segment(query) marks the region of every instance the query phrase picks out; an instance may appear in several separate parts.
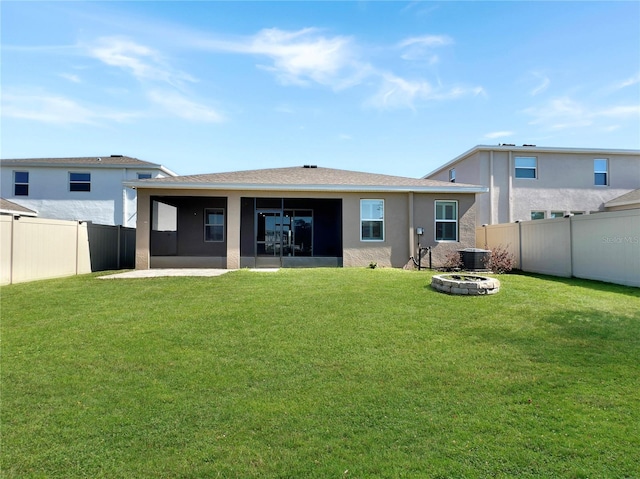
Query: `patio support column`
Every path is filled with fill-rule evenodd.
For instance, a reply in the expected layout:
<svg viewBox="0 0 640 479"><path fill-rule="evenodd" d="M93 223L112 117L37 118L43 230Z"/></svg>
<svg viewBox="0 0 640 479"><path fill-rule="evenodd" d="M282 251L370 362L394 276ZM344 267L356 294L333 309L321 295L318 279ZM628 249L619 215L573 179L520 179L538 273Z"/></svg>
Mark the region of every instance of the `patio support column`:
<svg viewBox="0 0 640 479"><path fill-rule="evenodd" d="M240 269L240 234L241 212L241 199L239 193L229 193L227 200L227 269Z"/></svg>
<svg viewBox="0 0 640 479"><path fill-rule="evenodd" d="M135 269L145 270L150 268L149 259L151 221L151 217L150 195L148 190L144 189L137 189L137 210L136 233L135 260Z"/></svg>

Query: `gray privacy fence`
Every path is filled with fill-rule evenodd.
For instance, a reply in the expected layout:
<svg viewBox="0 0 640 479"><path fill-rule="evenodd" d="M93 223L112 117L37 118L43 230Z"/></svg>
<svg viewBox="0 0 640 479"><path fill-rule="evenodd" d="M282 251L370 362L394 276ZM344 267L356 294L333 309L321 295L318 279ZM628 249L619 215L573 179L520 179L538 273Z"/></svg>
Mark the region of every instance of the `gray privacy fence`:
<svg viewBox="0 0 640 479"><path fill-rule="evenodd" d="M98 225L80 221L68 221L5 215L0 215L0 284L8 284L88 273L97 271L133 268L135 260L135 229L118 226Z"/></svg>
<svg viewBox="0 0 640 479"><path fill-rule="evenodd" d="M608 212L586 215L487 226L476 228L476 247L491 249L501 246L505 248L514 256L518 269L525 271L564 277L575 277L640 287L640 208L631 210Z"/></svg>

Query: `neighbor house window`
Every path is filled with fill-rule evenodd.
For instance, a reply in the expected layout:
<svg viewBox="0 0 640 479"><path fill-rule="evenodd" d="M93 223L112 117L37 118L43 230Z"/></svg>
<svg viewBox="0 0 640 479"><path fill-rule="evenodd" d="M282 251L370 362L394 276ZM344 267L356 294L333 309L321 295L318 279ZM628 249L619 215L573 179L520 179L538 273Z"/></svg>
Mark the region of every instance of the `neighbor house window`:
<svg viewBox="0 0 640 479"><path fill-rule="evenodd" d="M435 241L458 241L458 205L457 201L435 201Z"/></svg>
<svg viewBox="0 0 640 479"><path fill-rule="evenodd" d="M69 173L69 190L73 192L87 192L91 191L91 173Z"/></svg>
<svg viewBox="0 0 640 479"><path fill-rule="evenodd" d="M361 241L384 241L384 200L378 199L362 199L360 203L361 231Z"/></svg>
<svg viewBox="0 0 640 479"><path fill-rule="evenodd" d="M455 168L453 168L449 170L449 182L455 183L456 181L456 172Z"/></svg>
<svg viewBox="0 0 640 479"><path fill-rule="evenodd" d="M577 215L581 215L586 214L582 211L571 211L571 214L575 216Z"/></svg>
<svg viewBox="0 0 640 479"><path fill-rule="evenodd" d="M28 196L29 192L29 172L23 172L16 171L14 174L14 196Z"/></svg>
<svg viewBox="0 0 640 479"><path fill-rule="evenodd" d="M213 209L205 209L205 224L204 226L205 242L220 242L224 241L224 209L220 208Z"/></svg>
<svg viewBox="0 0 640 479"><path fill-rule="evenodd" d="M560 218L564 217L564 212L562 211L552 211L550 215L551 218Z"/></svg>
<svg viewBox="0 0 640 479"><path fill-rule="evenodd" d="M599 186L608 186L608 159L594 159L594 185Z"/></svg>
<svg viewBox="0 0 640 479"><path fill-rule="evenodd" d="M137 173L137 179L150 179L152 178L152 174L150 173Z"/></svg>
<svg viewBox="0 0 640 479"><path fill-rule="evenodd" d="M537 157L515 157L515 177L525 179L537 179Z"/></svg>
<svg viewBox="0 0 640 479"><path fill-rule="evenodd" d="M534 220L545 219L545 212L543 211L532 211L531 214L531 220Z"/></svg>

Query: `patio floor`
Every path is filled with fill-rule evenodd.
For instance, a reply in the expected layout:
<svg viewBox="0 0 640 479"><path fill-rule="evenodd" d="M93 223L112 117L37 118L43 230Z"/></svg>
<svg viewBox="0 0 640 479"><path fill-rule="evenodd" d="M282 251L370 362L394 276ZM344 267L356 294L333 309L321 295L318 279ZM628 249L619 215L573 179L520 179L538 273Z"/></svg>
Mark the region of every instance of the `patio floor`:
<svg viewBox="0 0 640 479"><path fill-rule="evenodd" d="M214 269L192 268L173 268L169 269L158 269L136 270L106 275L97 277L100 279L121 279L144 278L150 278L174 276L210 277L219 276L235 270L229 269ZM280 268L261 268L257 269L250 269L250 271L259 272L276 272Z"/></svg>

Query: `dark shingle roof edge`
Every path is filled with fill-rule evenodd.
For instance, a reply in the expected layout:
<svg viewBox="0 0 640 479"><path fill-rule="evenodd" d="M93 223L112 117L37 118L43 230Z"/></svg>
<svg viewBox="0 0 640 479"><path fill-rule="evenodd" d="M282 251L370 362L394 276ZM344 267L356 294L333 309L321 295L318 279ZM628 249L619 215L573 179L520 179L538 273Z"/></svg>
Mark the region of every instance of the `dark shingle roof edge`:
<svg viewBox="0 0 640 479"><path fill-rule="evenodd" d="M37 216L37 212L18 204L8 200L4 198L0 198L0 213L10 214L14 215L33 216Z"/></svg>
<svg viewBox="0 0 640 479"><path fill-rule="evenodd" d="M107 156L77 157L53 158L33 158L11 159L0 159L0 166L27 167L56 167L73 168L81 167L104 168L128 168L151 169L159 169L171 176L177 176L177 174L169 169L159 164L145 161L135 158L123 155L109 155Z"/></svg>

